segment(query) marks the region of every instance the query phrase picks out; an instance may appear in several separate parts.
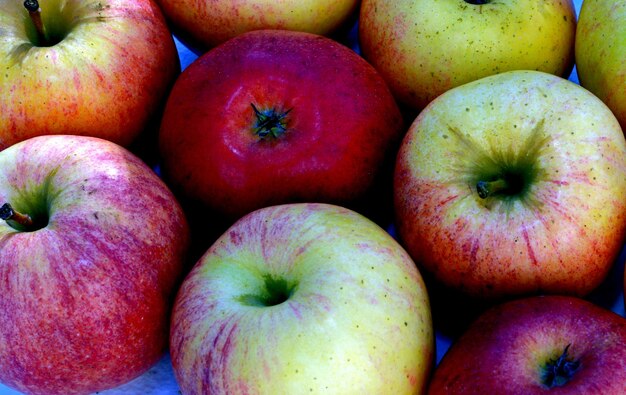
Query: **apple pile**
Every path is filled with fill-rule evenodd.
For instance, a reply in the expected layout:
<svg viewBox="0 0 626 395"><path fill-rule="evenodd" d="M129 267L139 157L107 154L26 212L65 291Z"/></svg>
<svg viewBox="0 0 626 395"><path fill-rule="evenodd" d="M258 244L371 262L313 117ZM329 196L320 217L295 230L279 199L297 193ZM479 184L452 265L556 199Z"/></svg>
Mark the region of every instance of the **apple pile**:
<svg viewBox="0 0 626 395"><path fill-rule="evenodd" d="M169 351L176 383L182 394L343 394L626 393L626 320L596 298L613 282L622 300L626 277L616 269L626 238L626 1L584 0L578 21L574 1L461 0L444 2L363 0L247 1L103 0L0 0L0 93L0 382L25 394L88 394L118 387L145 373ZM197 54L181 68L175 35ZM453 325L452 344L439 363L437 342ZM566 80L576 62L580 85Z"/></svg>

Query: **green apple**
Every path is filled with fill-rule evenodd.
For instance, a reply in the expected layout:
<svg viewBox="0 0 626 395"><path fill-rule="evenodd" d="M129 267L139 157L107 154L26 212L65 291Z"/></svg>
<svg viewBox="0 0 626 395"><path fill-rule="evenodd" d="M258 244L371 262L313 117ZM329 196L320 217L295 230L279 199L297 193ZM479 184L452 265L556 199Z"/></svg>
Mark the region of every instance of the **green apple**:
<svg viewBox="0 0 626 395"><path fill-rule="evenodd" d="M272 2L265 0L241 0L237 1L227 0L198 1L190 0L157 0L167 17L178 31L192 40L194 44L207 48L211 48L242 33L254 30L274 29L300 31L323 35L329 35L336 32L340 28L356 14L359 4L358 0L287 0Z"/></svg>
<svg viewBox="0 0 626 395"><path fill-rule="evenodd" d="M481 298L513 296L540 292L585 295L598 286L606 276L622 248L626 229L626 142L618 122L606 105L582 87L559 77L536 71L512 71L481 79L450 90L431 102L413 123L403 141L397 158L394 183L394 197L399 235L414 260L445 285Z"/></svg>
<svg viewBox="0 0 626 395"><path fill-rule="evenodd" d="M152 0L48 0L41 3L40 12L36 1L28 0L25 4L33 9L30 13L20 0L0 0L0 70L0 150L25 139L43 134L72 134L99 137L127 146L136 139L161 108L164 98L179 71L180 67L175 45L160 9Z"/></svg>
<svg viewBox="0 0 626 395"><path fill-rule="evenodd" d="M575 48L577 71L580 84L592 92L605 102L618 119L623 130L626 130L626 0L585 0L582 5L576 35L576 43Z"/></svg>
<svg viewBox="0 0 626 395"><path fill-rule="evenodd" d="M347 209L325 204L290 204L260 209L245 216L224 233L197 263L180 288L173 310L170 349L176 379L184 394L384 394L417 394L424 390L433 360L434 341L428 296L419 272L407 253L390 235L367 218Z"/></svg>
<svg viewBox="0 0 626 395"><path fill-rule="evenodd" d="M359 34L361 49L365 57L385 78L399 101L414 109L422 109L433 99L450 88L490 75L511 70L523 69L538 70L562 76L568 76L573 66L576 23L575 9L571 0L480 0L400 0L396 1L380 0L363 0L360 11Z"/></svg>

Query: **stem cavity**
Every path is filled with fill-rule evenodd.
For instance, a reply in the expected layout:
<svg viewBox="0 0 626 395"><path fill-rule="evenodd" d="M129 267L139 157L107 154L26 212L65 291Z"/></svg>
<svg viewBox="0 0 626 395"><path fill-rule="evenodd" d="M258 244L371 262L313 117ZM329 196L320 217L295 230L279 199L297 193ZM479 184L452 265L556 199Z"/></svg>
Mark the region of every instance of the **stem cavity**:
<svg viewBox="0 0 626 395"><path fill-rule="evenodd" d="M256 117L256 121L253 127L255 136L256 134L260 139L264 139L268 137L276 139L283 135L287 130L287 120L286 118L292 109L290 109L284 112L279 111L274 108L260 111L253 103L250 103Z"/></svg>
<svg viewBox="0 0 626 395"><path fill-rule="evenodd" d="M549 361L543 369L542 381L545 386L551 388L564 385L570 381L580 366L580 361L568 359L568 351L571 344L568 344L559 358L554 361Z"/></svg>

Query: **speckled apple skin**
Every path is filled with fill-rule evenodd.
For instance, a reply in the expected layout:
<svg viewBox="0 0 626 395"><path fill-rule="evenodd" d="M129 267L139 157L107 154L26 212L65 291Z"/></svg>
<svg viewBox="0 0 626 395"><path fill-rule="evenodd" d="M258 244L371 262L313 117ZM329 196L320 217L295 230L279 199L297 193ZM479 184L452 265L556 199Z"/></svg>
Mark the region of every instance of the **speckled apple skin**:
<svg viewBox="0 0 626 395"><path fill-rule="evenodd" d="M272 205L297 202L320 202L348 205L370 193L386 162L392 160L405 128L400 111L384 81L372 67L352 50L328 38L307 33L272 30L262 30L243 34L206 53L187 68L176 82L168 99L159 134L159 143L165 177L173 188L219 213L235 219L253 210ZM291 110L286 118L286 133L278 138L262 139L254 133L255 116L251 103L260 109Z"/></svg>
<svg viewBox="0 0 626 395"><path fill-rule="evenodd" d="M626 319L610 311L578 298L561 296L524 298L494 307L479 317L448 351L435 371L428 391L430 395L445 394L449 395L518 394L530 395L549 394L571 395L586 394L620 395L626 388ZM560 387L549 388L542 384L542 368L544 364L559 357L568 344L568 358L580 361L580 366L570 382Z"/></svg>
<svg viewBox="0 0 626 395"><path fill-rule="evenodd" d="M588 89L604 101L613 112L620 122L622 129L626 131L626 1L622 0L607 1L587 0L582 4L576 35L576 60L578 77L582 86Z"/></svg>
<svg viewBox="0 0 626 395"><path fill-rule="evenodd" d="M167 346L170 310L176 288L180 283L189 234L181 208L163 182L141 161L124 149L107 141L88 137L41 136L16 144L0 153L0 202L11 202L16 210L26 212L25 197L39 196L48 202L50 215L47 227L31 232L18 232L1 220L0 227L0 381L25 393L40 394L86 394L117 386L143 373L162 356Z"/></svg>
<svg viewBox="0 0 626 395"><path fill-rule="evenodd" d="M170 348L176 378L184 394L333 394L422 394L433 363L434 342L428 297L423 281L414 263L396 241L374 223L353 211L325 204L290 204L258 210L236 222L201 258L183 284L178 294L173 312ZM246 306L238 299L243 295L261 293L264 275L275 276L298 284L287 301L271 307Z"/></svg>
<svg viewBox="0 0 626 395"><path fill-rule="evenodd" d="M0 46L0 150L20 141L39 135L60 134L88 135L103 138L125 146L130 145L160 110L165 97L181 68L173 39L161 11L152 0L100 0L96 1L60 0L40 1L44 25L64 19L72 28L62 41L52 47L37 47L30 42L28 27L32 27L26 10L20 1L1 0L0 5L0 25L3 31Z"/></svg>
<svg viewBox="0 0 626 395"><path fill-rule="evenodd" d="M263 0L219 0L201 1L179 0L157 0L168 19L176 28L190 37L198 45L208 49L216 46L236 36L249 31L267 29L276 29L306 32L323 35L329 35L333 33L354 15L358 11L359 1L355 0L275 0L271 1Z"/></svg>
<svg viewBox="0 0 626 395"><path fill-rule="evenodd" d="M413 109L422 109L437 96L452 88L477 79L506 71L523 69L543 71L561 76L568 76L574 64L574 42L576 26L576 15L572 0L508 0L492 1L482 5L474 5L461 0L402 0L398 1L378 0L364 0L361 5L359 24L360 47L365 58L383 75L397 99Z"/></svg>
<svg viewBox="0 0 626 395"><path fill-rule="evenodd" d="M394 178L394 199L398 232L403 244L414 260L444 284L476 297L489 298L546 292L585 295L598 286L606 276L622 248L626 227L626 143L618 122L607 107L597 98L576 84L550 74L530 71L514 71L485 78L448 91L430 104L417 118L406 135L398 154ZM501 199L484 200L478 196L473 168L482 157L513 159L534 138L538 148L534 154L539 171L524 200L513 200L511 204Z"/></svg>

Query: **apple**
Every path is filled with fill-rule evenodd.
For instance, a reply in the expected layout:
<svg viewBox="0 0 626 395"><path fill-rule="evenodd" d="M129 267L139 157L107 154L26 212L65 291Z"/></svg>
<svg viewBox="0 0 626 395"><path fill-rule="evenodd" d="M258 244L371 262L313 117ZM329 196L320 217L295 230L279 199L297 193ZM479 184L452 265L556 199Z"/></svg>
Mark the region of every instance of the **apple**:
<svg viewBox="0 0 626 395"><path fill-rule="evenodd" d="M480 300L537 293L559 293L584 296L600 284L617 258L624 241L626 226L626 143L619 124L609 109L595 96L580 86L551 74L534 71L512 71L481 79L447 91L428 105L410 127L399 149L394 178L394 197L398 234L413 259L440 283Z"/></svg>
<svg viewBox="0 0 626 395"><path fill-rule="evenodd" d="M277 2L271 2L264 0L245 0L234 2L230 0L196 1L190 0L157 0L166 16L175 28L176 32L189 39L195 45L206 49L214 47L240 34L255 30L276 29L307 32L322 35L331 35L340 29L356 16L359 4L358 0L289 0Z"/></svg>
<svg viewBox="0 0 626 395"><path fill-rule="evenodd" d="M276 30L262 30L243 34L207 52L192 63L177 80L167 101L160 129L159 142L164 176L176 192L227 218L237 218L256 209L271 205L308 201L332 203L347 206L374 194L374 186L383 181L387 173L390 181L395 152L405 129L401 113L384 81L372 67L352 50L328 38L308 33ZM384 171L387 161L389 172Z"/></svg>
<svg viewBox="0 0 626 395"><path fill-rule="evenodd" d="M360 11L359 30L360 45L364 56L383 76L398 100L410 108L420 110L436 97L449 89L480 78L507 71L522 69L538 70L565 77L569 75L573 67L576 18L574 6L571 0L525 1L509 0L452 0L444 1L418 0L363 0Z"/></svg>
<svg viewBox="0 0 626 395"><path fill-rule="evenodd" d="M246 215L225 232L206 252L185 279L177 295L172 315L170 350L175 376L183 394L232 394L239 393L272 394L321 393L328 394L417 394L424 390L432 366L434 342L428 295L417 267L404 250L391 236L369 219L353 211L335 205L302 203L267 207Z"/></svg>
<svg viewBox="0 0 626 395"><path fill-rule="evenodd" d="M527 395L552 393L565 394L623 394L626 387L626 319L612 312L585 300L569 296L536 296L512 301L493 307L478 317L467 330L450 348L435 371L428 391L429 395L444 394L523 394Z"/></svg>
<svg viewBox="0 0 626 395"><path fill-rule="evenodd" d="M0 150L20 141L39 135L64 134L86 135L103 138L128 147L161 110L166 95L181 69L173 39L161 11L152 0L102 0L89 2L54 0L42 2L38 12L38 1L26 0L26 4L35 11L29 12L20 1L0 0L0 25L3 29L0 50Z"/></svg>
<svg viewBox="0 0 626 395"><path fill-rule="evenodd" d="M622 129L626 130L626 1L622 0L607 1L587 0L582 5L577 29L575 51L576 56L577 74L581 85L592 92L606 103L616 116L620 122Z"/></svg>
<svg viewBox="0 0 626 395"><path fill-rule="evenodd" d="M54 135L35 137L15 144L0 152L0 260L0 382L28 394L85 394L117 386L143 373L162 357L167 347L169 332L169 314L177 288L182 280L185 256L189 237L187 224L181 208L171 192L150 168L124 148L103 139L81 136Z"/></svg>

